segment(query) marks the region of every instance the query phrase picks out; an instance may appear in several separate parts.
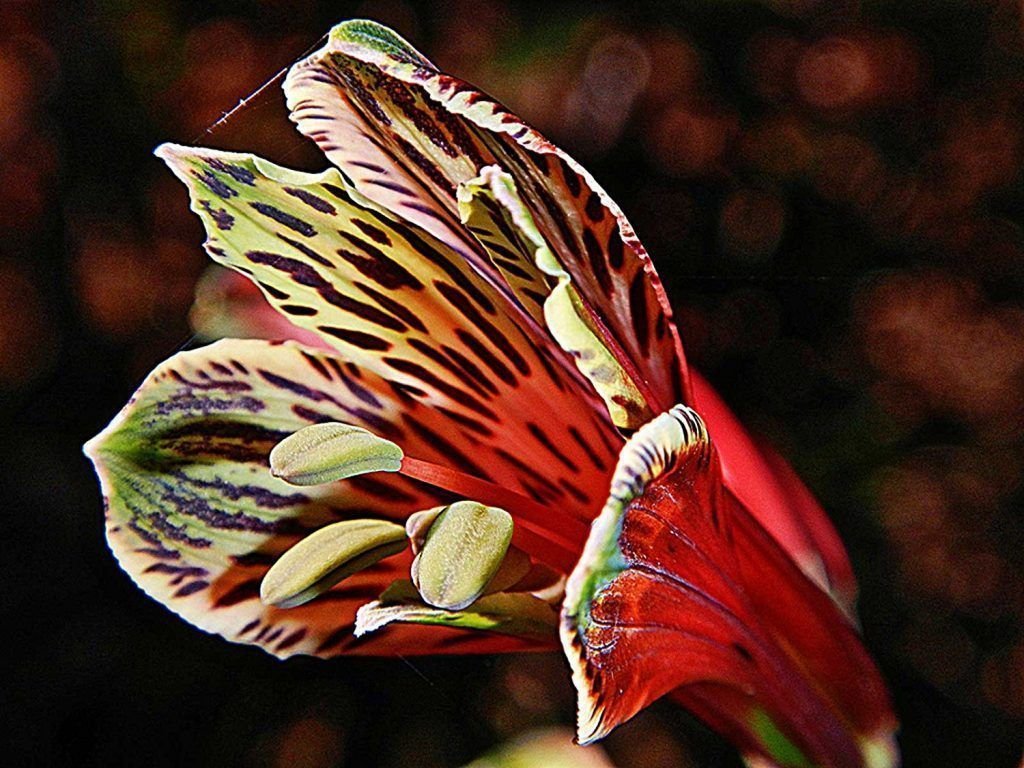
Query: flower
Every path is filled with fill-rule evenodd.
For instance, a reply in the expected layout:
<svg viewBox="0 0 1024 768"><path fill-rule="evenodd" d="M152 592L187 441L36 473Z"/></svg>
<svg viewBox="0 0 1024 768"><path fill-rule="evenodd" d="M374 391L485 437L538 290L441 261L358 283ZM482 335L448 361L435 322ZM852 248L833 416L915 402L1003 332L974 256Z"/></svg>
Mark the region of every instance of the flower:
<svg viewBox="0 0 1024 768"><path fill-rule="evenodd" d="M194 314L276 340L228 339L176 355L155 370L109 427L87 445L104 489L109 543L122 566L144 590L192 623L234 641L256 644L277 655L498 652L563 645L579 696L579 740L596 740L661 695L670 694L736 743L754 764L883 768L898 763L886 690L853 625L854 580L844 550L822 510L783 461L751 439L699 374L687 368L668 302L647 255L620 210L584 169L488 96L437 69L393 32L371 22L351 21L334 28L325 47L292 67L284 86L298 130L320 145L333 167L312 176L249 155L164 144L156 152L185 184L207 231L206 251L262 289L266 305L227 288L215 295L238 304ZM405 521L411 549L390 521Z"/></svg>

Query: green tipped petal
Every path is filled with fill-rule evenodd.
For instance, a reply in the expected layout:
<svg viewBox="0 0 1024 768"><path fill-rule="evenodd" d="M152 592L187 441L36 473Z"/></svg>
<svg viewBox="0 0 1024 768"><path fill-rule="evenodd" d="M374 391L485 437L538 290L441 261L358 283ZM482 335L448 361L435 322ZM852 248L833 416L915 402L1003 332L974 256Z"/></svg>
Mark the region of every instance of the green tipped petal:
<svg viewBox="0 0 1024 768"><path fill-rule="evenodd" d="M548 293L530 277L519 280L523 259L514 254L511 267L473 243L477 232L458 226L459 204L455 190L479 176L486 166L499 166L511 174L529 212L570 278L580 303L601 325L601 337L644 389L654 411L687 399L684 362L670 307L648 257L622 212L586 170L494 99L455 77L442 72L389 30L369 21L340 23L323 47L292 67L283 83L293 121L350 179L360 193L462 250L475 270L500 280L503 275L526 311L539 320L537 299ZM491 241L507 249L500 236Z"/></svg>
<svg viewBox="0 0 1024 768"><path fill-rule="evenodd" d="M269 566L301 538L356 511L359 516L396 516L412 505L423 507L438 503L436 497L395 473L299 489L271 475L266 460L275 444L315 420L353 419L352 410L363 408L365 426L386 427L400 406L388 400L380 382L359 371L364 390L349 388L356 369L344 371L330 355L293 344L276 344L255 340L229 340L177 354L154 370L114 421L85 447L102 481L108 541L123 568L142 589L188 621L237 642L258 644L276 655L308 654L335 655L350 635L347 628L370 589L374 594L407 571L407 563L381 562L372 576L359 573L334 589L331 601L317 601L283 612L259 600L260 585ZM381 391L373 412L364 400L371 390Z"/></svg>
<svg viewBox="0 0 1024 768"><path fill-rule="evenodd" d="M291 484L301 486L318 485L373 472L396 472L402 467L403 451L397 444L379 437L362 428L342 423L332 422L311 425L294 433L276 445L269 455L272 474Z"/></svg>
<svg viewBox="0 0 1024 768"><path fill-rule="evenodd" d="M355 44L382 52L397 61L416 66L433 69L431 62L391 29L371 20L363 19L352 19L340 23L333 27L330 33L331 41L340 44Z"/></svg>
<svg viewBox="0 0 1024 768"><path fill-rule="evenodd" d="M470 605L482 594L500 569L510 545L513 532L512 517L504 510L470 501L461 501L453 504L440 513L429 529L424 544L413 565L413 579L424 601L434 607L458 611Z"/></svg>
<svg viewBox="0 0 1024 768"><path fill-rule="evenodd" d="M328 525L303 539L284 554L269 570L261 583L260 598L266 604L286 608L301 605L321 594L351 575L363 570L387 557L401 552L407 545L404 528L398 524L377 520L348 520Z"/></svg>
<svg viewBox="0 0 1024 768"><path fill-rule="evenodd" d="M443 501L427 487L394 472L358 477L324 485L296 488L271 475L267 457L277 442L315 421L346 421L396 438L415 455L442 458L431 437L451 428L444 414L410 402L371 372L338 362L332 355L292 343L278 344L257 340L226 340L175 355L152 372L115 420L85 447L101 480L105 506L107 540L122 568L149 595L195 626L239 643L254 644L279 657L297 655L466 653L537 647L535 642L481 633L460 633L458 642L451 642L454 633L406 625L359 641L351 634L356 610L396 580L409 576L410 554L403 551L349 576L320 598L285 610L262 602L259 588L270 567L302 538L346 518L404 519L410 509L426 509ZM434 428L428 434L400 436L394 426L406 415Z"/></svg>
<svg viewBox="0 0 1024 768"><path fill-rule="evenodd" d="M659 668L656 674L637 670L655 659L669 659L668 653L653 654L642 636L634 645L629 633L644 620L662 629L673 617L667 605L654 602L653 591L637 584L624 588L625 599L618 599L616 589L632 577L630 560L623 548L624 520L632 502L642 495L647 484L664 473L683 456L695 467L705 467L710 462L710 441L701 418L686 406L675 406L639 429L625 446L610 485L609 497L602 512L594 522L585 549L568 582L562 609L562 645L573 671L573 681L578 693L578 736L581 744L591 743L682 682L682 675L719 675L728 668L724 663L715 669L716 657L702 657L702 664L678 665L679 680L672 679ZM632 615L658 605L666 615ZM619 623L630 629L610 642L605 635L617 633ZM700 613L691 609L686 614L696 616Z"/></svg>

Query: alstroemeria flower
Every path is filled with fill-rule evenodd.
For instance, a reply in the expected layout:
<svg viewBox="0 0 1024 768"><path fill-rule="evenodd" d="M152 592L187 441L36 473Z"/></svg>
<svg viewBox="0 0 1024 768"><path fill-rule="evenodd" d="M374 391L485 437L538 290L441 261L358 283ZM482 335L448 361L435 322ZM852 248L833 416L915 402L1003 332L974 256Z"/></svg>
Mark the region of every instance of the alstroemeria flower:
<svg viewBox="0 0 1024 768"><path fill-rule="evenodd" d="M648 257L622 213L584 169L491 98L437 69L390 30L361 20L338 25L324 48L292 67L284 86L297 128L319 145L333 166L316 176L287 169L250 155L168 145L156 152L189 188L193 208L206 225L210 257L252 280L270 305L210 284L197 318L271 339L226 340L176 355L155 370L112 424L88 446L106 494L109 543L123 567L144 590L194 625L237 642L258 644L276 656L493 652L563 646L579 693L579 740L594 740L668 693L733 741L755 764L883 768L899 761L891 738L895 725L882 681L860 642L852 617L855 585L843 547L817 503L780 459L753 442L705 382L687 368L669 305ZM264 576L284 552L312 532L347 518L395 520L465 499L470 533L478 512L510 513L517 572L502 584L477 585L455 610L426 604L410 579L411 551L393 554L395 526L361 528L359 543L376 561L330 587L332 533L311 541L320 580L295 608L273 607L259 599ZM271 474L267 456L291 434L329 422L326 447L356 433L363 474L296 487ZM481 542L456 542L429 569L471 565Z"/></svg>

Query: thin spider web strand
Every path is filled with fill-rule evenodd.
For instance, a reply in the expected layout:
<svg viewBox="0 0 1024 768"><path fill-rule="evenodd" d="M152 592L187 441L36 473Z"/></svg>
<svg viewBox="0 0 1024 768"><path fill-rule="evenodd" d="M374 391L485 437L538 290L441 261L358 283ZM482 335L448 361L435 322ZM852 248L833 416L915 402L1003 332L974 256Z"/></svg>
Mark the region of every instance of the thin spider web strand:
<svg viewBox="0 0 1024 768"><path fill-rule="evenodd" d="M324 34L289 63L247 96L239 100L238 104L204 129L201 133L192 140L193 144L197 143L205 137L211 135L218 130L244 108L249 106L271 86L280 81L294 64L307 56L320 46L327 39L328 35Z"/></svg>

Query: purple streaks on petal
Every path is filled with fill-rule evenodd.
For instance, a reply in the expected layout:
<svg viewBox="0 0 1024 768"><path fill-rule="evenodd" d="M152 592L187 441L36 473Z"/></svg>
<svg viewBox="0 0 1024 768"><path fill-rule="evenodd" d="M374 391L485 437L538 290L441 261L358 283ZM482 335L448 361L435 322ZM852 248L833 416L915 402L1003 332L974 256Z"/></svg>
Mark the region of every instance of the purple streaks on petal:
<svg viewBox="0 0 1024 768"><path fill-rule="evenodd" d="M280 494L260 486L244 484L236 485L220 478L216 478L212 480L203 480L190 476L183 472L175 472L175 476L180 478L183 482L198 488L217 491L225 497L234 501L242 499L248 499L254 502L256 506L268 509L278 509L308 503L311 499L304 493Z"/></svg>
<svg viewBox="0 0 1024 768"><path fill-rule="evenodd" d="M239 194L237 191L219 179L208 171L199 172L194 170L191 174L219 197L223 199L228 199Z"/></svg>
<svg viewBox="0 0 1024 768"><path fill-rule="evenodd" d="M292 531L296 529L296 521L286 519L268 520L243 512L229 512L212 506L207 499L194 495L185 495L182 490L167 483L160 483L164 489L160 499L173 506L175 512L198 520L210 527L225 530L236 530L267 534Z"/></svg>
<svg viewBox="0 0 1024 768"><path fill-rule="evenodd" d="M316 229L310 224L274 206L256 201L258 202L250 202L249 205L263 215L307 237L312 237L316 235Z"/></svg>
<svg viewBox="0 0 1024 768"><path fill-rule="evenodd" d="M236 585L227 591L214 602L215 607L229 607L251 599L258 598L262 576L247 580Z"/></svg>
<svg viewBox="0 0 1024 768"><path fill-rule="evenodd" d="M213 220L218 229L223 230L230 230L234 224L234 217L229 214L225 208L214 208L209 201L204 200L199 203L207 212Z"/></svg>
<svg viewBox="0 0 1024 768"><path fill-rule="evenodd" d="M189 387L202 390L219 389L227 391L248 391L252 389L252 386L246 382L235 380L214 380L199 382L186 379L182 374L175 370L169 372L172 378Z"/></svg>
<svg viewBox="0 0 1024 768"><path fill-rule="evenodd" d="M173 596L176 598L182 598L187 597L201 591L209 586L209 582L204 580L195 580L183 586L175 592Z"/></svg>
<svg viewBox="0 0 1024 768"><path fill-rule="evenodd" d="M291 187L284 187L283 190L287 193L307 204L312 208L320 212L330 215L336 215L336 208L326 200L304 189Z"/></svg>
<svg viewBox="0 0 1024 768"><path fill-rule="evenodd" d="M250 171L242 166L225 162L216 158L207 158L206 161L211 168L228 175L236 181L251 186L255 186L255 175Z"/></svg>
<svg viewBox="0 0 1024 768"><path fill-rule="evenodd" d="M265 403L257 398L245 396L236 398L216 398L195 396L189 393L175 395L168 399L156 404L155 410L158 415L164 416L174 413L182 413L194 415L208 415L216 413L245 411L251 413L258 413L266 408Z"/></svg>

